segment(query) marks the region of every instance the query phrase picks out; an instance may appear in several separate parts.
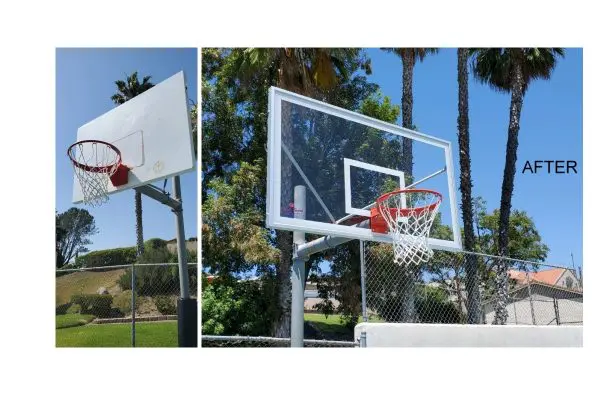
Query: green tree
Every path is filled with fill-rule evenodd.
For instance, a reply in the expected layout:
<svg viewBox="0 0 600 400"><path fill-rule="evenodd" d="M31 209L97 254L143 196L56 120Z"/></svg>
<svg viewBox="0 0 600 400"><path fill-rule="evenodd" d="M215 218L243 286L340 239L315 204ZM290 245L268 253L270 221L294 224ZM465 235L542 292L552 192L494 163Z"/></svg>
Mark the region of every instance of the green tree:
<svg viewBox="0 0 600 400"><path fill-rule="evenodd" d="M141 82L139 80L137 70L127 77L125 81L119 80L115 81L115 85L117 86L117 92L110 97L114 104L119 105L123 104L129 100L146 91L154 86L154 84L150 82L152 76L144 76ZM142 202L141 193L135 190L135 205L136 227L136 243L138 255L142 254L144 250L142 207Z"/></svg>
<svg viewBox="0 0 600 400"><path fill-rule="evenodd" d="M518 141L520 126L520 119L524 96L529 85L536 79L549 79L556 65L558 57L564 57L564 50L560 48L493 48L491 49L475 49L471 50L473 57L473 68L475 77L481 82L498 91L511 94L506 152L499 214L498 249L498 255L506 257L509 253L509 222L516 169ZM508 316L506 308L508 301L508 265L499 261L497 273L498 296L495 311L494 324L505 324Z"/></svg>
<svg viewBox="0 0 600 400"><path fill-rule="evenodd" d="M464 247L466 251L475 251L475 238L473 220L472 181L471 176L470 141L469 128L468 67L469 49L460 47L457 51L458 65L458 115L457 119L459 148L460 174L461 207L463 223ZM467 255L466 266L467 317L468 324L477 324L480 319L480 282L476 257L472 255Z"/></svg>
<svg viewBox="0 0 600 400"><path fill-rule="evenodd" d="M63 213L56 214L56 267L59 268L69 263L79 253L89 251L86 246L92 243L88 237L98 232L95 225L94 218L87 210L73 207Z"/></svg>
<svg viewBox="0 0 600 400"><path fill-rule="evenodd" d="M278 87L301 94L315 96L325 94L339 85L340 81L349 79L350 75L349 64L360 55L360 49L306 48L249 48L232 50L228 62L224 66L225 72L237 77L237 81L245 88L252 88L256 83L257 78L263 76L265 70L275 72L275 83ZM278 288L279 308L280 313L274 325L273 334L277 337L290 337L290 319L291 285L290 279L292 251L292 236L290 232L279 231L276 235L276 244L279 251L279 259L276 264ZM282 198L292 198L292 166L290 160L284 157L281 169L282 183ZM284 142L291 143L291 104L284 104L282 108L282 122L290 126L283 126L282 133ZM366 62L361 66L370 73L370 62Z"/></svg>
<svg viewBox="0 0 600 400"><path fill-rule="evenodd" d="M436 48L387 48L383 51L391 52L401 58L403 67L402 74L402 126L409 129L415 129L412 116L413 106L413 82L414 68L417 61L422 62L427 55L436 54L439 50ZM402 166L401 170L412 179L413 175L413 165L412 140L408 138L403 138L402 143Z"/></svg>

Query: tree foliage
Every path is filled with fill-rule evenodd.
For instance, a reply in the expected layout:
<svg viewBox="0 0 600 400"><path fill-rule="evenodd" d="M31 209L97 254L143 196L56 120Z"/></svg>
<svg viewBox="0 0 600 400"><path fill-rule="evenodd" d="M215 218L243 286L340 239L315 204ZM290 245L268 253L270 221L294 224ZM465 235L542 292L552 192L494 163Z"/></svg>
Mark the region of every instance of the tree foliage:
<svg viewBox="0 0 600 400"><path fill-rule="evenodd" d="M278 282L276 298L281 298L276 309L281 317L274 328L274 334L283 334L289 321L285 316L290 310L285 297L289 295L289 264L291 260L291 238L288 232L278 232L265 229L267 112L269 86L276 86L306 94L345 108L357 110L364 99L376 92L376 86L367 82L366 77L358 71L370 72L370 63L360 49L203 49L202 120L202 165L204 176L202 189L203 209L203 264L206 270L219 274L240 274L256 270L259 274L274 273ZM315 267L317 257L310 260L307 265Z"/></svg>
<svg viewBox="0 0 600 400"><path fill-rule="evenodd" d="M69 263L76 256L80 253L89 251L86 246L92 243L89 237L98 232L95 225L94 218L87 210L73 207L63 213L56 214L56 267L60 268Z"/></svg>

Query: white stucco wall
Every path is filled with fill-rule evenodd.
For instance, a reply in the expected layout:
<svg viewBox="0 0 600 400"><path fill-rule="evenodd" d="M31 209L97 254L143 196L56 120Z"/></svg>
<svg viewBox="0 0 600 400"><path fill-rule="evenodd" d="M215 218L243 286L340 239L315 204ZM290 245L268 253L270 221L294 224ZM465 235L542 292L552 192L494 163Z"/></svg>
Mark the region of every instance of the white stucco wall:
<svg viewBox="0 0 600 400"><path fill-rule="evenodd" d="M359 340L362 332L366 332L366 341L367 347L582 347L583 326L561 326L477 325L435 324L364 323L356 325L354 332L355 339Z"/></svg>

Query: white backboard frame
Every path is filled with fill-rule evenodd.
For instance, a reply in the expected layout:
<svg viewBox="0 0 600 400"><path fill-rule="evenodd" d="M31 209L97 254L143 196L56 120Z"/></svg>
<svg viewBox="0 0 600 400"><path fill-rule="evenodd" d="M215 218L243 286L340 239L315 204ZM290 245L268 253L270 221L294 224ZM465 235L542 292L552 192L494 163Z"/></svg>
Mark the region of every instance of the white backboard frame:
<svg viewBox="0 0 600 400"><path fill-rule="evenodd" d="M388 234L380 234L364 228L324 222L297 219L281 216L280 208L281 200L281 171L282 149L281 120L281 102L284 101L351 121L382 131L400 136L405 137L443 149L448 185L448 198L453 236L452 240L429 238L428 243L434 249L455 251L462 250L462 243L459 224L452 150L451 142L444 140L379 120L275 87L270 87L269 93L268 139L267 144L267 193L266 224L268 228L291 231L299 231L321 235L328 235L361 240L391 243L393 238Z"/></svg>

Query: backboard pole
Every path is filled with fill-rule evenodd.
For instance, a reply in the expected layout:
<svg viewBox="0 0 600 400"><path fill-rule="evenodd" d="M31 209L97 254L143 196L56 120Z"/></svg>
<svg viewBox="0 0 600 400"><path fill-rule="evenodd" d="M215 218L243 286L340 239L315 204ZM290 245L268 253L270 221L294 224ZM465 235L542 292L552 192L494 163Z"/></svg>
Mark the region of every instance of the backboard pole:
<svg viewBox="0 0 600 400"><path fill-rule="evenodd" d="M136 277L135 264L131 264L131 310L132 314L131 323L131 339L132 347L136 347L136 316Z"/></svg>
<svg viewBox="0 0 600 400"><path fill-rule="evenodd" d="M291 347L303 347L304 339L304 301L305 265L307 258L294 254L291 278L292 293L291 310ZM301 219L306 219L306 186L299 185L294 187L294 218ZM296 250L298 246L306 243L305 233L301 231L294 231L293 234L294 247Z"/></svg>
<svg viewBox="0 0 600 400"><path fill-rule="evenodd" d="M367 311L366 287L366 278L364 245L364 241L360 239L360 262L361 284L362 310L363 322L368 322Z"/></svg>
<svg viewBox="0 0 600 400"><path fill-rule="evenodd" d="M180 177L176 175L173 179L172 186L174 198L181 206L173 209L175 216L179 277L180 281L180 297L177 302L178 324L178 341L179 347L197 347L197 300L190 298L187 253L185 245L185 234L181 192Z"/></svg>

